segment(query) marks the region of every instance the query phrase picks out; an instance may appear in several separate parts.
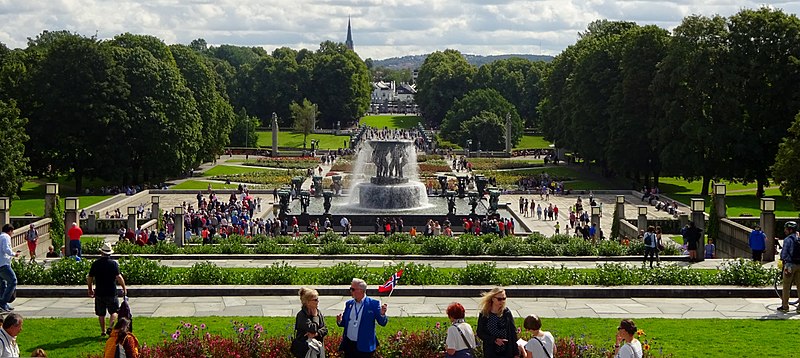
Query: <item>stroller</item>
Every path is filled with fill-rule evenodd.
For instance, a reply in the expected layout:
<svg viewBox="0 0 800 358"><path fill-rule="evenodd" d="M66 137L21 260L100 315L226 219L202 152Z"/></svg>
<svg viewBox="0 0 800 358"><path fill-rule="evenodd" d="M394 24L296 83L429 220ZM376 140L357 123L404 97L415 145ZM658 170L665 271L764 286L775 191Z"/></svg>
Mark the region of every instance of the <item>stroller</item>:
<svg viewBox="0 0 800 358"><path fill-rule="evenodd" d="M118 319L123 317L128 319L130 322L130 331L133 332L133 327L132 314L130 308L130 307L127 296L124 296L123 301L120 305L120 307L118 313Z"/></svg>

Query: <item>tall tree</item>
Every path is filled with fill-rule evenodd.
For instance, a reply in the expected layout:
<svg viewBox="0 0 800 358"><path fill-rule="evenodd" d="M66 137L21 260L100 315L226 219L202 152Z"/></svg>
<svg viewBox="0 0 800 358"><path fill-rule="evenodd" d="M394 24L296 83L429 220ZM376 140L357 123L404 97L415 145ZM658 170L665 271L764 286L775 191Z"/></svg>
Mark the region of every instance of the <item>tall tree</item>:
<svg viewBox="0 0 800 358"><path fill-rule="evenodd" d="M474 88L488 88L495 89L517 108L527 127L532 127L536 124L538 117L536 110L540 96L538 87L544 68L544 62L536 62L525 59L512 57L483 65L478 70L473 81Z"/></svg>
<svg viewBox="0 0 800 358"><path fill-rule="evenodd" d="M366 112L369 106L371 92L370 77L365 64L353 51L346 48L342 43L322 42L319 49L313 56L313 67L310 78L310 86L301 88L303 96L319 106L321 127L332 128L339 122L343 125L354 122Z"/></svg>
<svg viewBox="0 0 800 358"><path fill-rule="evenodd" d="M472 81L477 69L468 63L462 54L456 50L448 49L442 52L438 51L429 55L420 67L417 82L417 92L415 99L426 121L430 126L439 127L456 99L460 98L472 88Z"/></svg>
<svg viewBox="0 0 800 358"><path fill-rule="evenodd" d="M512 133L511 144L516 145L522 137L523 131L523 123L513 104L506 100L500 93L493 89L481 89L468 92L463 98L455 101L442 124L441 135L449 141L465 145L465 140L469 138L479 138L484 134L479 132L471 133L463 133L464 128L462 124L476 117L481 118L480 123L494 123L494 117L485 115L484 112L491 113L502 120L501 124L505 129L505 119L507 115L511 116ZM489 139L488 142L503 144L500 148L491 148L496 150L504 148L504 135L500 139L495 138ZM473 130L481 128L475 121L473 125L466 127ZM477 145L478 140L474 140L473 145Z"/></svg>
<svg viewBox="0 0 800 358"><path fill-rule="evenodd" d="M315 128L316 119L319 114L316 105L312 103L307 99L303 99L301 104L294 102L290 105L290 110L294 123L294 127L295 131L303 134L303 148L306 148L307 137Z"/></svg>
<svg viewBox="0 0 800 358"><path fill-rule="evenodd" d="M800 162L800 113L798 113L786 136L780 145L773 165L771 169L775 182L779 184L781 193L789 197L795 208L800 208L800 165L796 164Z"/></svg>
<svg viewBox="0 0 800 358"><path fill-rule="evenodd" d="M0 196L17 197L20 189L25 180L25 171L27 168L28 158L24 156L25 148L25 144L29 138L25 131L26 118L20 118L20 112L16 107L16 103L12 100L8 102L0 100L0 142L0 153L4 153L0 158Z"/></svg>

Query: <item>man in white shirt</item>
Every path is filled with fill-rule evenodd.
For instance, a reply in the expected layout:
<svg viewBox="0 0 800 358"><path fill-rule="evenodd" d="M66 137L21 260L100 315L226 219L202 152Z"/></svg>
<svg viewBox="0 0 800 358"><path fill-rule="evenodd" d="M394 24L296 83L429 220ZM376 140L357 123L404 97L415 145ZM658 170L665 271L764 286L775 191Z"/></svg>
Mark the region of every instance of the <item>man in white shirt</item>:
<svg viewBox="0 0 800 358"><path fill-rule="evenodd" d="M2 328L0 328L0 358L11 357L19 357L20 353L16 338L22 329L23 323L23 319L21 315L14 313L9 313L3 321Z"/></svg>
<svg viewBox="0 0 800 358"><path fill-rule="evenodd" d="M0 311L10 311L14 309L7 304L11 301L17 286L17 278L11 267L11 259L19 255L19 252L14 252L11 246L11 237L15 228L9 224L5 224L2 228L2 233L0 233L0 280L2 280L2 284L0 284Z"/></svg>

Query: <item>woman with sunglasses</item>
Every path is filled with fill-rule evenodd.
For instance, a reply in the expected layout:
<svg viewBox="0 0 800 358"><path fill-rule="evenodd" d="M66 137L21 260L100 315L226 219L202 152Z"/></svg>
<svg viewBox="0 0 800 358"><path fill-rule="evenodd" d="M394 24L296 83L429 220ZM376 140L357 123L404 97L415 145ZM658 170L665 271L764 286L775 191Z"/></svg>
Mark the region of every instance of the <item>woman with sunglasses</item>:
<svg viewBox="0 0 800 358"><path fill-rule="evenodd" d="M488 358L499 357L507 358L518 357L521 355L520 348L517 344L517 332L511 311L506 306L506 301L507 297L504 289L500 288L495 288L490 291L483 293L480 305L480 310L477 327L477 335L482 340L483 344L484 357Z"/></svg>
<svg viewBox="0 0 800 358"><path fill-rule="evenodd" d="M316 353L313 357L325 357L323 341L328 332L322 313L318 310L319 304L319 295L317 290L303 287L299 289L299 294L302 306L300 311L296 314L295 333L295 338L292 344L292 352L295 357L304 358L310 349L314 349Z"/></svg>

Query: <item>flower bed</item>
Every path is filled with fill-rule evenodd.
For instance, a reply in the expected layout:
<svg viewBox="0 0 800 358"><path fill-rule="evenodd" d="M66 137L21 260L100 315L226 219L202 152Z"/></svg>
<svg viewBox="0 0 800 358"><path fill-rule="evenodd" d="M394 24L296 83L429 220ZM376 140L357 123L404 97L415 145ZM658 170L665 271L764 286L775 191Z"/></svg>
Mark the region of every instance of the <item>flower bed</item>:
<svg viewBox="0 0 800 358"><path fill-rule="evenodd" d="M543 167L543 161L521 160L516 160L492 158L471 158L468 160L472 165L473 170L486 170L509 169L524 168Z"/></svg>
<svg viewBox="0 0 800 358"><path fill-rule="evenodd" d="M293 169L287 170L277 170L265 172L253 172L247 173L216 176L212 177L211 179L222 181L240 182L257 184L271 186L269 187L281 186L289 184L293 176L306 176L304 171Z"/></svg>
<svg viewBox="0 0 800 358"><path fill-rule="evenodd" d="M426 162L418 163L419 173L420 175L427 174L433 174L441 172L448 172L448 173L452 171L451 167L443 160L429 160Z"/></svg>
<svg viewBox="0 0 800 358"><path fill-rule="evenodd" d="M242 164L246 165L264 167L268 167L290 169L301 169L316 168L320 163L319 159L312 157L263 157L253 161L247 161Z"/></svg>

